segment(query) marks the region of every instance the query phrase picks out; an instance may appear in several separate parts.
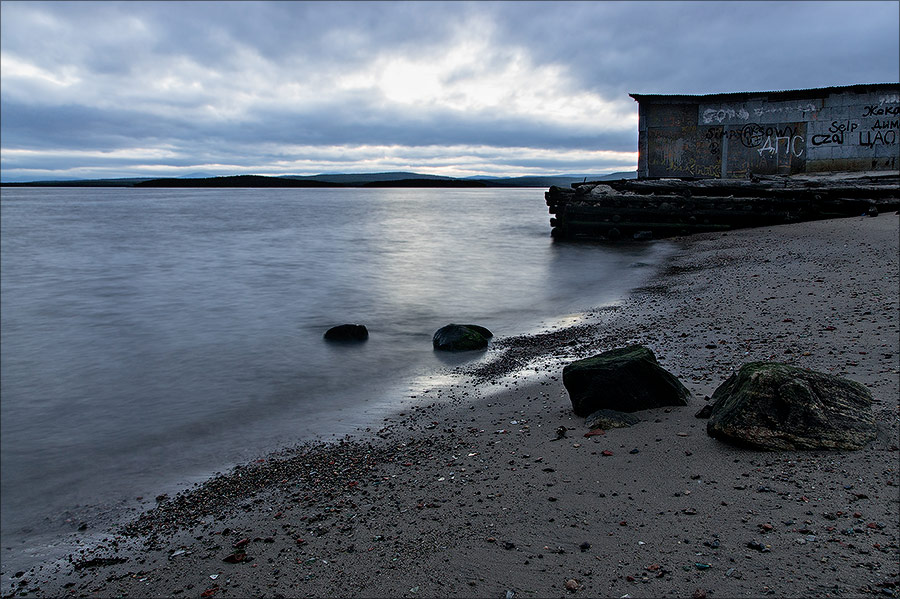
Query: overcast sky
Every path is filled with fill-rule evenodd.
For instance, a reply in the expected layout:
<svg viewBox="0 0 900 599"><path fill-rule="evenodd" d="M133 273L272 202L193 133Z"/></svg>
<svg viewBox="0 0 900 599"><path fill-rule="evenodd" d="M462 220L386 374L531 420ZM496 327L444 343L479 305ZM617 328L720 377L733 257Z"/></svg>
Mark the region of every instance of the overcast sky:
<svg viewBox="0 0 900 599"><path fill-rule="evenodd" d="M614 172L636 169L637 105L627 93L704 93L777 90L899 81L898 2L371 2L66 2L54 3L3 1L0 25L0 174L3 180L241 174L313 174L327 172L411 171L454 176Z"/></svg>

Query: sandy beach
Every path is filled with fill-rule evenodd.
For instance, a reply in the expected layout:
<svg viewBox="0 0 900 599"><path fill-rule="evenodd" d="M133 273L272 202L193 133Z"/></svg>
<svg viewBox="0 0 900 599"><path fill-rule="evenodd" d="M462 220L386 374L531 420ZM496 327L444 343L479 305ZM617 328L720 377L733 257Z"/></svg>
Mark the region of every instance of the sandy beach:
<svg viewBox="0 0 900 599"><path fill-rule="evenodd" d="M123 530L85 531L83 548L65 560L23 572L3 572L2 597L624 597L900 597L900 384L898 216L892 213L680 238L676 256L653 281L614 309L588 310L570 325L533 336L494 339L486 361L420 390L401 413L338 444L299 446L236 468L175 497L160 497ZM694 416L721 382L744 363L761 360L782 362L846 377L866 385L876 399L877 439L861 451L755 451L729 446L706 435L706 421ZM574 415L560 375L569 361L633 343L645 344L694 394L688 407L639 411L640 424L587 437L583 419Z"/></svg>

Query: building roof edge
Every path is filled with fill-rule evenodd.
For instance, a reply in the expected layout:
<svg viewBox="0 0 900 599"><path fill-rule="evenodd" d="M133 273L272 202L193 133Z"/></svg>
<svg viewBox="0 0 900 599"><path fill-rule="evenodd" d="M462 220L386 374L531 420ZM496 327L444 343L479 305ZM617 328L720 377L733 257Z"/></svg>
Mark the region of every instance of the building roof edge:
<svg viewBox="0 0 900 599"><path fill-rule="evenodd" d="M690 101L706 100L710 101L721 100L740 101L755 97L765 96L771 99L783 99L788 100L807 96L814 92L820 94L824 93L847 92L865 93L871 91L893 89L900 90L900 82L892 83L869 83L819 88L812 88L788 90L732 92L694 95L686 94L650 94L628 93L637 102L659 100L675 100L682 99Z"/></svg>

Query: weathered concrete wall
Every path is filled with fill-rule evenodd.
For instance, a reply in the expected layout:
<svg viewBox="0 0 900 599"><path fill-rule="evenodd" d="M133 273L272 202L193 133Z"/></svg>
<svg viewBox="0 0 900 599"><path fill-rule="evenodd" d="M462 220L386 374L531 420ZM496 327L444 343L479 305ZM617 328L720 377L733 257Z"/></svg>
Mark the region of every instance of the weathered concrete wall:
<svg viewBox="0 0 900 599"><path fill-rule="evenodd" d="M639 103L639 178L673 177L718 178L744 178L756 174L768 175L824 172L898 170L900 163L900 84L874 84L784 92L724 94L693 96L632 95Z"/></svg>

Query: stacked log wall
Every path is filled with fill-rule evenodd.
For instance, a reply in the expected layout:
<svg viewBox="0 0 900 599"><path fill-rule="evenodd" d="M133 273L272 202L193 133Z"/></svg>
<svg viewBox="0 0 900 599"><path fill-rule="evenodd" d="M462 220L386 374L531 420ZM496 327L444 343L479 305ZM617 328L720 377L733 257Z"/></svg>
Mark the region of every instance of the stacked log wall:
<svg viewBox="0 0 900 599"><path fill-rule="evenodd" d="M627 180L575 183L569 188L553 186L544 195L551 214L551 233L555 239L589 239L610 240L663 238L701 232L716 231L867 214L900 209L900 176L894 173L887 175L822 181L798 180L787 177L749 180Z"/></svg>

